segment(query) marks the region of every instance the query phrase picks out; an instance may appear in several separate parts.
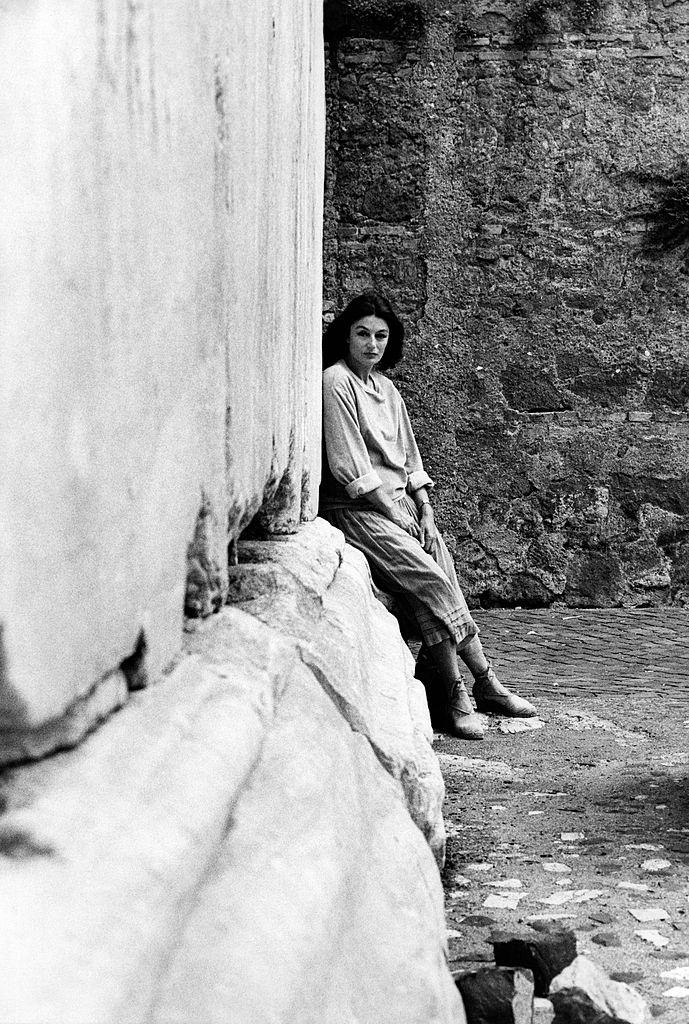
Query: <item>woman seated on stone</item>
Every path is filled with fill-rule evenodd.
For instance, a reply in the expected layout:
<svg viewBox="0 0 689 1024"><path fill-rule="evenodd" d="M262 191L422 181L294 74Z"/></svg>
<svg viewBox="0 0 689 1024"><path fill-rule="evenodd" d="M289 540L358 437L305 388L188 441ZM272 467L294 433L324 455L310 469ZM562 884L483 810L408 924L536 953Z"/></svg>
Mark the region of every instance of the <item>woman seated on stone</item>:
<svg viewBox="0 0 689 1024"><path fill-rule="evenodd" d="M473 694L477 710L528 718L537 714L532 704L503 687L485 656L477 630L459 585L450 554L435 525L429 494L433 482L424 470L405 405L395 386L381 371L395 366L402 357L404 327L385 298L372 292L356 296L327 328L324 337L324 370L323 377L325 454L321 492L321 514L344 533L348 541L366 555L376 584L392 595L417 625L426 651L445 689L448 730L460 739L483 739L482 719L475 713L459 671L457 654L474 677Z"/></svg>

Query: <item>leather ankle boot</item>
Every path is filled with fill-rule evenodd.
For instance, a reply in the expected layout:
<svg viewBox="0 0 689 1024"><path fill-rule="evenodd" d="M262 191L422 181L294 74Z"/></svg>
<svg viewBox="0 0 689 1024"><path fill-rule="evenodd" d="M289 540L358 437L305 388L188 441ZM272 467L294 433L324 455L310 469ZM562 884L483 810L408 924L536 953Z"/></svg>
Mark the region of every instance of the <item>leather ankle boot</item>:
<svg viewBox="0 0 689 1024"><path fill-rule="evenodd" d="M484 726L479 716L475 713L468 693L463 682L459 680L453 684L449 694L447 708L448 730L451 735L465 740L482 740L484 736Z"/></svg>
<svg viewBox="0 0 689 1024"><path fill-rule="evenodd" d="M510 691L501 683L492 668L489 662L487 669L475 676L472 692L476 703L477 710L505 716L518 717L533 717L537 715L537 710L529 701Z"/></svg>

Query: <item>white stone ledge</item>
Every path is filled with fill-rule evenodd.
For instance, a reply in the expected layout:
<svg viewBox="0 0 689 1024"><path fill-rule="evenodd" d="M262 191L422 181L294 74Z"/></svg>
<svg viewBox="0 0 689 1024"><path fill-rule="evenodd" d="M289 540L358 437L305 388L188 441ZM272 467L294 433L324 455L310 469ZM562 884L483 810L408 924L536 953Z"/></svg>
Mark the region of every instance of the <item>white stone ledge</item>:
<svg viewBox="0 0 689 1024"><path fill-rule="evenodd" d="M445 834L442 817L443 779L430 745L433 735L422 683L415 679L413 658L402 640L396 620L373 595L368 566L364 556L345 542L342 534L320 519L302 528L298 543L280 543L283 574L275 573L269 586L262 575L253 599L250 595L250 580L245 580L244 599L240 606L267 624L296 640L304 663L310 667L352 728L366 736L383 765L403 784L412 818L425 834L439 862L443 862ZM328 587L314 589L314 573L311 567L321 549L337 550L341 564ZM253 542L251 556L261 560L262 542ZM276 547L274 542L266 542L266 554ZM321 587L328 574L317 578Z"/></svg>
<svg viewBox="0 0 689 1024"><path fill-rule="evenodd" d="M352 732L306 668L292 676L250 784L239 800L223 850L194 907L151 1016L152 1024L226 1024L317 1024L366 1022L372 1024L457 1024L463 1019L460 1001L446 965L442 888L428 847L408 816L401 787L381 766L364 737Z"/></svg>
<svg viewBox="0 0 689 1024"><path fill-rule="evenodd" d="M16 1024L119 1024L182 1019L175 1007L198 1005L199 1015L186 1021L225 1020L253 1024L263 1019L298 1024L362 1020L429 1023L462 1020L444 957L445 939L440 882L433 855L443 855L442 778L430 745L428 715L395 621L372 596L365 561L328 525L317 521L292 540L274 542L282 554L269 563L276 588L259 585L257 596L194 626L188 637L189 653L168 679L140 693L76 750L13 771L8 789L8 809L0 820L0 915L5 952L0 1021ZM208 970L208 992L199 982Z"/></svg>
<svg viewBox="0 0 689 1024"><path fill-rule="evenodd" d="M234 616L233 660L221 667L189 657L167 680L131 699L130 704L76 750L15 772L9 791L9 808L0 821L0 846L12 854L0 858L0 918L6 954L0 998L0 1021L16 1024L94 1024L102 1021L141 1020L188 903L218 850L236 800L255 765L281 689L299 663L293 648L237 611Z"/></svg>

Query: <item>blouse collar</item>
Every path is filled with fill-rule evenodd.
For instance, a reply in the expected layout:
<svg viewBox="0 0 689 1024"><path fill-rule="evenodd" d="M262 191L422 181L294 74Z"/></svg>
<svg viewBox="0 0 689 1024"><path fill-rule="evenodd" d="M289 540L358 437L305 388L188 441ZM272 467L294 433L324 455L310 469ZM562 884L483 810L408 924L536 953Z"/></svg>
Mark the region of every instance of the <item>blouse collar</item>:
<svg viewBox="0 0 689 1024"><path fill-rule="evenodd" d="M349 375L366 394L376 398L380 401L384 401L384 397L380 383L381 374L377 371L373 370L369 375L369 383L364 383L360 378L349 366L344 358L340 360L346 369Z"/></svg>

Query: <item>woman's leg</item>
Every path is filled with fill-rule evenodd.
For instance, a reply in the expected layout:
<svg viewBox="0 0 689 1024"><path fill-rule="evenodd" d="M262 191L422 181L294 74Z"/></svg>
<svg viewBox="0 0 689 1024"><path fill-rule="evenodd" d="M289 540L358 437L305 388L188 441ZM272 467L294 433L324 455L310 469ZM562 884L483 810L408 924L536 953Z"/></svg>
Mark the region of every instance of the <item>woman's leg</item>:
<svg viewBox="0 0 689 1024"><path fill-rule="evenodd" d="M473 631L458 641L458 654L469 670L474 678L473 694L478 711L492 711L499 714L523 717L531 717L536 715L536 709L527 701L511 692L500 682L485 655L475 624ZM441 537L438 536L432 555L461 595L461 588L458 581L451 556Z"/></svg>
<svg viewBox="0 0 689 1024"><path fill-rule="evenodd" d="M482 732L460 675L457 660L457 643L460 656L466 662L476 681L474 696L482 699L480 710L499 710L495 705L496 697L502 697L500 711L504 714L536 714L526 700L519 706L506 700L511 696L499 682L492 671L476 635L478 631L459 586L451 557L440 537L431 553L426 553L418 542L377 512L357 510L334 509L326 517L342 531L350 542L365 554L380 587L408 603L421 630L425 648L437 672L446 695L452 731L467 738L482 738ZM484 694L479 684L481 675L488 673L488 693ZM414 513L413 503L408 502L410 514ZM486 702L490 699L494 702L490 707Z"/></svg>
<svg viewBox="0 0 689 1024"><path fill-rule="evenodd" d="M361 510L333 509L326 514L330 522L344 532L349 542L366 556L377 585L401 603L416 623L426 647L434 646L450 636L459 644L478 631L457 581L449 553L438 543L438 552L430 553L425 551L419 542L379 513ZM415 506L403 499L410 515ZM442 563L434 554L445 555Z"/></svg>
<svg viewBox="0 0 689 1024"><path fill-rule="evenodd" d="M448 638L439 643L434 644L425 648L437 672L444 684L447 683L448 689L457 679L461 678L457 656L457 651L454 639Z"/></svg>
<svg viewBox="0 0 689 1024"><path fill-rule="evenodd" d="M457 649L454 639L448 638L438 643L427 646L426 650L431 660L444 688L447 702L446 707L449 726L453 735L465 739L479 740L484 738L484 729L480 718L474 711L469 695L461 678L457 658Z"/></svg>
<svg viewBox="0 0 689 1024"><path fill-rule="evenodd" d="M473 694L478 711L490 711L500 714L518 717L534 717L537 713L536 708L528 701L507 689L499 680L486 657L479 636L474 636L462 646L458 654L466 665L474 678Z"/></svg>

